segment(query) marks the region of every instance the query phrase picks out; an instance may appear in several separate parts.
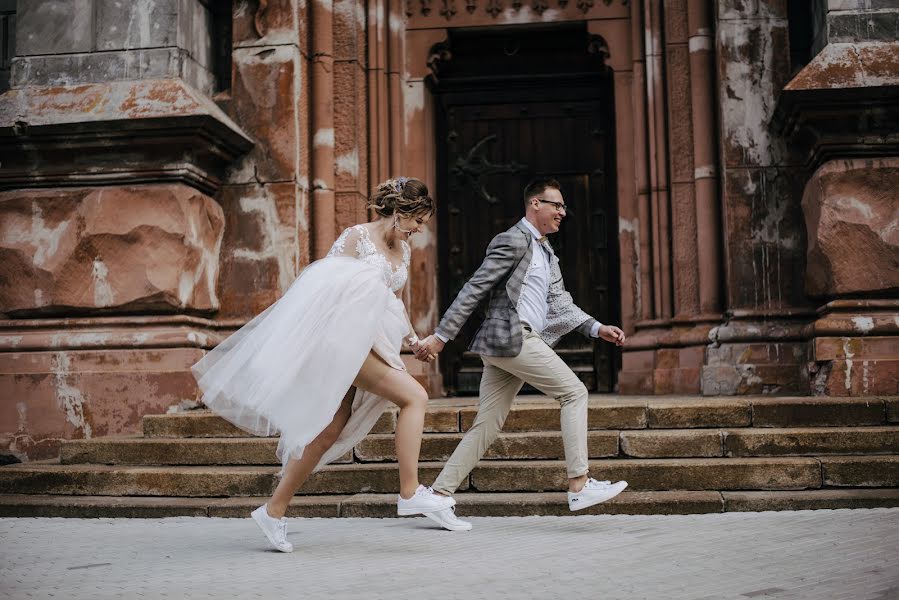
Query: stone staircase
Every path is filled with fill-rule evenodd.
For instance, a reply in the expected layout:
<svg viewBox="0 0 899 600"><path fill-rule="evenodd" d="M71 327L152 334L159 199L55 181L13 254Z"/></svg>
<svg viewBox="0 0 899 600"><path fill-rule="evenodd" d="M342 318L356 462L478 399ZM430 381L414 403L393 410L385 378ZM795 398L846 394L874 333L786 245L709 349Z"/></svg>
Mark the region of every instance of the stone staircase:
<svg viewBox="0 0 899 600"><path fill-rule="evenodd" d="M627 479L630 488L613 501L583 511L589 513L671 514L742 511L899 506L899 398L635 397L591 396L589 448L592 474L600 479ZM205 410L143 417L143 436L69 441L62 445L59 461L0 466L0 516L142 517L191 516L245 517L276 485L275 438L252 438ZM557 404L541 396L520 396L500 437L457 497L459 515L569 515L564 492L566 483ZM398 477L394 452L395 412L385 412L370 435L350 453L312 477L292 503L290 515L312 517L394 517ZM476 415L476 398L432 400L421 455L420 477L430 484Z"/></svg>

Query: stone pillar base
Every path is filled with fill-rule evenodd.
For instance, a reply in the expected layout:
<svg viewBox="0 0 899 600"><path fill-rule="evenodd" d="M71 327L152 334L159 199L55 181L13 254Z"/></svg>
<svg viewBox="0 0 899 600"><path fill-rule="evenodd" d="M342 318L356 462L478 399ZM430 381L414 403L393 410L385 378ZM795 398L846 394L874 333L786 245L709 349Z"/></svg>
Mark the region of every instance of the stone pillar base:
<svg viewBox="0 0 899 600"><path fill-rule="evenodd" d="M638 332L628 340L623 353L622 367L618 379L618 393L631 395L696 394L701 393L701 370L704 364L710 324L705 323L676 325L670 328L661 328L648 323L638 326Z"/></svg>
<svg viewBox="0 0 899 600"><path fill-rule="evenodd" d="M899 310L899 300L873 300L863 301L841 300L828 303L819 310L819 317L809 328L808 358L810 373L810 393L814 395L845 396L899 395Z"/></svg>
<svg viewBox="0 0 899 600"><path fill-rule="evenodd" d="M185 401L197 401L199 393L189 367L229 333L228 326L199 318L175 316L167 317L19 320L0 321L0 395L5 399L0 405L0 453L7 462L46 459L58 456L61 440L135 434L140 432L144 414L159 414Z"/></svg>
<svg viewBox="0 0 899 600"><path fill-rule="evenodd" d="M734 311L729 321L711 330L706 363L702 370L702 395L805 395L809 393L807 384L806 345L802 329L808 321L809 311L795 309L776 314L767 314L756 311Z"/></svg>

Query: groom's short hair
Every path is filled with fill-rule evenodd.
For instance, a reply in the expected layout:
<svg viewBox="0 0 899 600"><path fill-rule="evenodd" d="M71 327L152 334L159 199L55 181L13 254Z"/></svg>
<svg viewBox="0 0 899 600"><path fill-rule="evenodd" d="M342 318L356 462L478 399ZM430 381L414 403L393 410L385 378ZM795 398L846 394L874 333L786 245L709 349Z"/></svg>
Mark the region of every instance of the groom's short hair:
<svg viewBox="0 0 899 600"><path fill-rule="evenodd" d="M531 180L524 188L523 199L525 206L527 206L529 199L543 193L546 189L551 188L561 191L561 187L559 182L556 179L547 177L539 177Z"/></svg>

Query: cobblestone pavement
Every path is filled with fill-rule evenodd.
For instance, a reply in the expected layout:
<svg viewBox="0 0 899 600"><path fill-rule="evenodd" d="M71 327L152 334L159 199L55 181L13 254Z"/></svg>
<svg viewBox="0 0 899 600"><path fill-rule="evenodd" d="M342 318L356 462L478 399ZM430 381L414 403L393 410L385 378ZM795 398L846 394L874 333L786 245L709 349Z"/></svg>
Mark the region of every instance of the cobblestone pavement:
<svg viewBox="0 0 899 600"><path fill-rule="evenodd" d="M473 518L475 529L469 532L445 532L424 519L290 519L289 532L296 549L292 555L271 552L252 520L200 518L140 519L0 519L0 598L289 598L366 599L530 598L739 600L761 598L831 600L899 600L899 509L874 509L663 516L594 516L502 518Z"/></svg>

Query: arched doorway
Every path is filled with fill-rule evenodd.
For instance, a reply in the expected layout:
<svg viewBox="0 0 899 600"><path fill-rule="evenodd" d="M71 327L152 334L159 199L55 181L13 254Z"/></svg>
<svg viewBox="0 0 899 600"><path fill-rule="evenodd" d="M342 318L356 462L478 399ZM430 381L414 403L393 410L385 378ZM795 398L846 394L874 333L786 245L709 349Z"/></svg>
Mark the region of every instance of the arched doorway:
<svg viewBox="0 0 899 600"><path fill-rule="evenodd" d="M604 63L608 51L601 37L589 34L583 22L552 25L450 30L448 40L432 49L434 75L430 81L435 101L437 141L437 184L440 199L438 237L440 310L444 311L480 263L489 240L523 216L521 192L527 181L536 176L551 176L560 180L570 212L553 244L560 259L567 288L582 308L604 322L620 322L614 139L614 108L612 78ZM612 391L617 368L611 347L572 334L562 340L557 351L592 391ZM476 394L482 366L478 357L464 350L480 319L472 318L457 342L446 349L441 360L445 387L450 394Z"/></svg>

